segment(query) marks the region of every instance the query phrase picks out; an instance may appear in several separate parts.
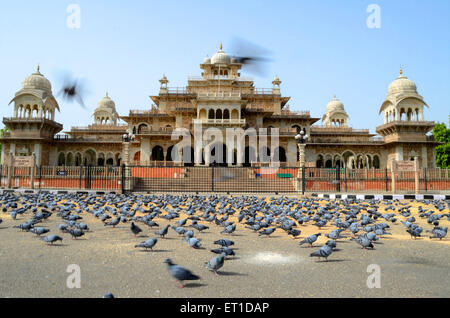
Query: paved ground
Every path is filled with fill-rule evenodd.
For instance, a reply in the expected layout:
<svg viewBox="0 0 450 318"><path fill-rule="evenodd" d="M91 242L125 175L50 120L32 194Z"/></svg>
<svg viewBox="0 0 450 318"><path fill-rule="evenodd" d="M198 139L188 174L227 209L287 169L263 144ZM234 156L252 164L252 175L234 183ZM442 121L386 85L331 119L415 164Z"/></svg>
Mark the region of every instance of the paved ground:
<svg viewBox="0 0 450 318"><path fill-rule="evenodd" d="M117 297L323 297L448 297L450 293L450 241L448 237L441 241L432 241L426 236L412 241L401 224L391 225L392 236L385 236L375 246L376 250L364 250L348 238L338 241L338 250L331 255L328 262L319 262L308 255L317 248L299 247L298 240L286 235L280 228L269 238L262 238L240 224L232 236L218 233L224 228L201 221L211 228L199 234L195 229L196 237L201 238L204 248L197 250L191 249L171 228L167 237L159 239L154 252L137 249L134 245L154 235L155 230L139 224L145 234L135 239L126 223L115 228L105 227L98 219L87 213L82 213L83 221L92 229L83 237L73 241L69 234L59 234L64 238L62 246L48 246L32 234L12 227L30 218L31 211L13 221L8 214L0 212L3 221L0 225L0 297L101 297L107 292L111 292ZM204 267L204 263L214 256L209 249L218 247L212 242L221 237L235 240L236 256L226 261L218 277ZM202 278L181 289L177 288L163 261L169 256L174 262L190 269ZM78 264L81 269L81 288L68 289L65 285L69 275L66 271L69 264ZM368 289L366 282L369 275L366 268L371 264L379 264L381 271L381 288ZM317 232L328 233L335 227L327 226L318 231L313 225L298 226L302 233L301 238ZM57 233L57 226L62 220L55 214L41 225L51 229L53 233ZM161 227L169 222L165 219L155 218ZM433 228L420 218L419 223L427 229ZM328 238L322 237L314 246L321 246ZM442 219L441 226L448 226L449 221ZM413 214L417 218L417 208L412 208Z"/></svg>

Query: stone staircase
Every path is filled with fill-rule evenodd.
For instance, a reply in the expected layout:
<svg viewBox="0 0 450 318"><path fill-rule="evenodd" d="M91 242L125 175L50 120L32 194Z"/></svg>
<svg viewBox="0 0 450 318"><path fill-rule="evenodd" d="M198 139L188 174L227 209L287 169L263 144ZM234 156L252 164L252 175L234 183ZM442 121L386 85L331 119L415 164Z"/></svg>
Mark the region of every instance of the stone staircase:
<svg viewBox="0 0 450 318"><path fill-rule="evenodd" d="M256 177L252 168L204 167L185 167L184 174L178 178L137 178L133 191L140 192L222 192L226 193L241 192L277 192L282 193L291 192L295 192L294 178L264 178Z"/></svg>

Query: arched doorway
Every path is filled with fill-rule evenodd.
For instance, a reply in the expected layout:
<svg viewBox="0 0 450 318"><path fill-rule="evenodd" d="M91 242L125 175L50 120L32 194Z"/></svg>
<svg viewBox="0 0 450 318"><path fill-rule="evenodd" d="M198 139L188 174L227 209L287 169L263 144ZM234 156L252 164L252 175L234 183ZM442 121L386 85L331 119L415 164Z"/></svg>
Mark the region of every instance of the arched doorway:
<svg viewBox="0 0 450 318"><path fill-rule="evenodd" d="M138 151L134 154L133 161L135 163L139 163L140 161L140 153L141 155L140 151Z"/></svg>
<svg viewBox="0 0 450 318"><path fill-rule="evenodd" d="M166 157L166 161L168 162L172 162L173 161L173 157L176 158L175 156L172 156L172 152L174 148L174 145L173 145L169 147L167 151Z"/></svg>
<svg viewBox="0 0 450 318"><path fill-rule="evenodd" d="M89 149L85 152L84 161L84 165L95 165L96 163L96 154L94 150L90 149Z"/></svg>
<svg viewBox="0 0 450 318"><path fill-rule="evenodd" d="M274 152L274 156L273 160L276 162L286 162L287 160L286 153L284 148L280 146L281 147L277 147Z"/></svg>
<svg viewBox="0 0 450 318"><path fill-rule="evenodd" d="M151 161L164 161L164 152L162 147L158 145L159 146L155 146L152 150Z"/></svg>
<svg viewBox="0 0 450 318"><path fill-rule="evenodd" d="M225 144L215 144L211 146L210 151L210 165L215 166L227 166L227 148Z"/></svg>
<svg viewBox="0 0 450 318"><path fill-rule="evenodd" d="M324 165L323 156L321 155L319 155L317 160L316 163L316 167L318 168L322 168Z"/></svg>
<svg viewBox="0 0 450 318"><path fill-rule="evenodd" d="M194 150L193 148L189 146L185 146L182 151L182 159L184 163L184 166L194 166Z"/></svg>
<svg viewBox="0 0 450 318"><path fill-rule="evenodd" d="M245 155L243 167L250 167L252 162L256 162L257 161L256 152L254 148L250 146L246 146L248 147L245 147Z"/></svg>

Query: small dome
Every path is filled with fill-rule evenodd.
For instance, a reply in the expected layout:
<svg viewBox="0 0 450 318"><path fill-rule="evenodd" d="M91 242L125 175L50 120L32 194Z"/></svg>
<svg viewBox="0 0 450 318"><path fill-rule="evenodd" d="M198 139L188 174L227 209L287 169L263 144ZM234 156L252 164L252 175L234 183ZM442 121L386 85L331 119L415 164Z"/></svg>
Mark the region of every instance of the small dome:
<svg viewBox="0 0 450 318"><path fill-rule="evenodd" d="M51 85L50 81L43 76L40 72L39 70L39 66L38 65L37 71L24 79L23 83L22 81L22 86L25 90L25 88L34 89L38 89L43 90L51 94Z"/></svg>
<svg viewBox="0 0 450 318"><path fill-rule="evenodd" d="M104 108L102 109L108 108L114 111L115 113L115 104L113 100L111 100L107 92L105 97L104 97L98 102L97 109Z"/></svg>
<svg viewBox="0 0 450 318"><path fill-rule="evenodd" d="M237 58L236 57L232 57L231 59L231 63L234 64L238 63L237 62Z"/></svg>
<svg viewBox="0 0 450 318"><path fill-rule="evenodd" d="M204 63L202 64L211 64L211 60L207 55L205 59L204 58Z"/></svg>
<svg viewBox="0 0 450 318"><path fill-rule="evenodd" d="M328 113L336 111L343 111L345 112L343 103L336 98L336 94L333 99L328 103L326 109L326 113Z"/></svg>
<svg viewBox="0 0 450 318"><path fill-rule="evenodd" d="M212 64L226 64L226 65L230 64L231 60L229 56L222 50L222 45L221 43L220 50L215 54L214 54L211 60Z"/></svg>
<svg viewBox="0 0 450 318"><path fill-rule="evenodd" d="M400 74L398 78L393 81L389 86L388 89L388 95L407 93L413 93L417 94L417 87L415 83L411 80L404 76L403 77L403 72L404 71L400 70Z"/></svg>

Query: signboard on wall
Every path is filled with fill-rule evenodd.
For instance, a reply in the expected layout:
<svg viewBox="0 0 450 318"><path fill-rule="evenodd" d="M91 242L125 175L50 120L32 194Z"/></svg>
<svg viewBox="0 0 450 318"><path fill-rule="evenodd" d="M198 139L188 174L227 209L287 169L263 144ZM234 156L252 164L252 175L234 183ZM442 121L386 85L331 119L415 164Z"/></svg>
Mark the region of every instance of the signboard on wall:
<svg viewBox="0 0 450 318"><path fill-rule="evenodd" d="M406 171L414 171L415 169L414 165L414 161L396 161L396 166L397 170Z"/></svg>
<svg viewBox="0 0 450 318"><path fill-rule="evenodd" d="M31 167L33 164L33 160L34 160L33 156L15 156L14 159L14 166L17 167Z"/></svg>

